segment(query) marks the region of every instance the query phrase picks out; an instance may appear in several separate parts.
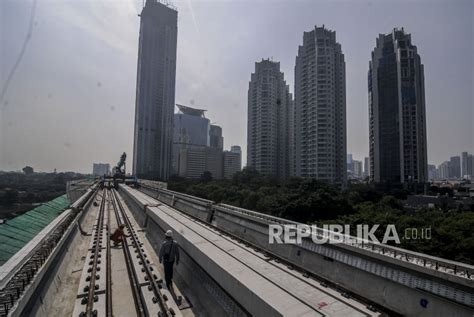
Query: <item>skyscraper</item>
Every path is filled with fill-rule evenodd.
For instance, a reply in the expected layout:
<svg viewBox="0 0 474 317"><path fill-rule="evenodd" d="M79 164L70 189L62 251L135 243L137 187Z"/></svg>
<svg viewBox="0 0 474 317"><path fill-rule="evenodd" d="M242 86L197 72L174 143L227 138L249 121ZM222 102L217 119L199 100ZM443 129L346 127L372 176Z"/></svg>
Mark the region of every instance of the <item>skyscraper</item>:
<svg viewBox="0 0 474 317"><path fill-rule="evenodd" d="M180 112L174 114L174 143L178 143L187 144L209 146L210 142L210 120L206 118L204 114L207 110L194 108L176 104Z"/></svg>
<svg viewBox="0 0 474 317"><path fill-rule="evenodd" d="M468 156L469 158L469 153L467 152L462 152L461 154L462 160L461 177L464 178L464 177L469 175L469 169L468 167L469 163Z"/></svg>
<svg viewBox="0 0 474 317"><path fill-rule="evenodd" d="M474 173L474 157L473 155L468 153L469 152L462 152L462 178L473 179Z"/></svg>
<svg viewBox="0 0 474 317"><path fill-rule="evenodd" d="M206 118L204 114L207 110L194 108L176 104L179 110L179 112L174 114L174 125L173 129L174 133L173 139L172 168L172 174L179 174L180 167L179 165L181 161L180 156L182 150L192 146L200 146L205 147L209 146L210 140L209 132L210 130L210 120Z"/></svg>
<svg viewBox="0 0 474 317"><path fill-rule="evenodd" d="M370 170L369 157L365 157L364 160L364 177L369 177L370 175Z"/></svg>
<svg viewBox="0 0 474 317"><path fill-rule="evenodd" d="M428 164L428 178L430 181L438 179L438 171L435 165L432 164Z"/></svg>
<svg viewBox="0 0 474 317"><path fill-rule="evenodd" d="M280 182L286 179L291 175L292 157L292 153L291 146L293 138L292 132L293 130L292 118L293 114L293 108L292 97L289 91L289 87L284 79L284 75L280 70L280 63L262 59L262 62L255 62L255 73L251 73L251 81L249 82L248 99L247 160L247 165L254 168L262 174L276 177Z"/></svg>
<svg viewBox="0 0 474 317"><path fill-rule="evenodd" d="M353 158L352 154L347 154L346 157L346 161L347 171L349 171L353 172Z"/></svg>
<svg viewBox="0 0 474 317"><path fill-rule="evenodd" d="M427 181L427 155L424 74L424 70L416 48L411 41L411 35L404 32L403 28L394 30L389 34L380 34L376 42L376 46L372 53L372 58L369 64L368 78L369 110L369 127L370 173L371 181L379 183L423 183Z"/></svg>
<svg viewBox="0 0 474 317"><path fill-rule="evenodd" d="M468 175L470 176L469 179L472 180L474 176L474 155L470 154L468 156Z"/></svg>
<svg viewBox="0 0 474 317"><path fill-rule="evenodd" d="M461 177L464 178L472 179L474 175L474 157L473 155L468 153L469 152L462 152L462 173Z"/></svg>
<svg viewBox="0 0 474 317"><path fill-rule="evenodd" d="M235 173L241 171L242 166L241 165L241 150L240 146L232 146L230 151L224 151L224 157L223 155L224 163L224 178L231 179Z"/></svg>
<svg viewBox="0 0 474 317"><path fill-rule="evenodd" d="M450 169L449 174L450 178L452 178L457 179L461 177L461 160L460 156L454 156L450 158Z"/></svg>
<svg viewBox="0 0 474 317"><path fill-rule="evenodd" d="M219 126L215 125L211 124L213 125L210 125L210 129L209 133L210 137L210 146L214 148L218 148L222 150L223 148L223 143L224 139L222 135L222 128Z"/></svg>
<svg viewBox="0 0 474 317"><path fill-rule="evenodd" d="M441 179L445 180L450 178L450 163L449 161L445 161L439 165L438 168L439 175L437 176Z"/></svg>
<svg viewBox="0 0 474 317"><path fill-rule="evenodd" d="M303 33L303 45L299 46L295 69L295 159L296 175L303 177L313 177L330 183L339 184L344 186L347 180L346 161L346 106L345 83L345 63L340 44L336 42L336 33L325 28L316 26L312 31Z"/></svg>
<svg viewBox="0 0 474 317"><path fill-rule="evenodd" d="M135 117L134 140L133 173L139 177L153 179L167 180L170 174L172 153L173 131L173 118L175 98L176 53L177 45L177 10L154 0L147 0L141 14L140 35L139 42L137 76Z"/></svg>
<svg viewBox="0 0 474 317"><path fill-rule="evenodd" d="M231 152L241 154L241 147L237 145L233 145L235 146L231 146Z"/></svg>
<svg viewBox="0 0 474 317"><path fill-rule="evenodd" d="M363 176L363 165L362 161L354 160L353 163L353 176L356 178L362 178Z"/></svg>

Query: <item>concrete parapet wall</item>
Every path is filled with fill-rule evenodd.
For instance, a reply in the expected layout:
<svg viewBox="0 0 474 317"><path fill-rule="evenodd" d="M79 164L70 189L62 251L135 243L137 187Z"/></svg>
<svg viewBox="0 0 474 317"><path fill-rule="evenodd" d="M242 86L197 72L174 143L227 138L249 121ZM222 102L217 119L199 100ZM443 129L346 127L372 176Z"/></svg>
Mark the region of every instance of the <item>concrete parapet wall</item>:
<svg viewBox="0 0 474 317"><path fill-rule="evenodd" d="M22 313L30 316L45 317L51 316L53 312L62 310L57 306L61 304L56 300L62 291L64 283L67 283L72 268L69 260L73 257L74 250L79 242L80 237L80 233L76 225L74 226L66 240L63 247L59 251L43 279L37 283L34 295L31 300L25 308ZM72 313L73 307L71 307L71 315Z"/></svg>
<svg viewBox="0 0 474 317"><path fill-rule="evenodd" d="M61 285L67 282L70 276L71 254L75 249L80 233L78 226L84 220L82 211L69 226L58 243L23 294L10 316L52 316L51 311L55 311L55 308L58 304L57 300L58 296L62 291ZM85 209L91 204L94 193L94 189L88 189L75 203L71 205L72 210L81 206ZM72 211L69 209L60 214L66 216ZM54 231L55 227L50 228L50 232Z"/></svg>
<svg viewBox="0 0 474 317"><path fill-rule="evenodd" d="M166 190L156 190L143 188L141 190L163 202L203 221L212 221L212 225L251 243L291 263L384 307L408 316L471 316L474 312L474 280L430 267L435 263L448 268L457 268L471 275L474 267L465 264L438 258L390 246L382 245L373 246L378 250L387 249L387 254L380 253L348 244L316 244L306 238L301 245L281 245L268 243L268 227L270 223L290 224L295 222L231 206L218 204L195 197ZM414 260L428 263L430 266L417 265ZM409 259L403 261L399 259L402 254Z"/></svg>
<svg viewBox="0 0 474 317"><path fill-rule="evenodd" d="M268 227L261 219L256 219L243 215L233 215L216 209L214 213L213 225L272 253L293 264L380 305L407 316L472 316L474 310L464 305L459 304L422 290L421 287L439 289L444 287L447 292L452 292L462 300L469 296L468 290L463 291L447 285L431 280L429 276L423 276L414 272L408 273L395 265L346 250L342 245L327 244L319 245L307 240L301 245L285 244L269 244ZM427 303L426 308L421 304Z"/></svg>
<svg viewBox="0 0 474 317"><path fill-rule="evenodd" d="M0 289L4 288L12 277L25 263L34 253L37 249L49 235L49 234L55 230L70 213L72 209L67 209L59 215L48 225L44 228L29 242L12 257L7 261L4 265L0 266ZM94 189L90 189L85 190L83 195L70 206L72 208L76 208L82 204L91 194Z"/></svg>
<svg viewBox="0 0 474 317"><path fill-rule="evenodd" d="M186 200L178 198L183 196L183 194L176 193L172 191L163 191L157 192L146 188L142 188L142 191L156 199L187 213L194 217L204 221L208 221L209 217L209 210L211 209L212 201L201 199L187 195L186 196Z"/></svg>

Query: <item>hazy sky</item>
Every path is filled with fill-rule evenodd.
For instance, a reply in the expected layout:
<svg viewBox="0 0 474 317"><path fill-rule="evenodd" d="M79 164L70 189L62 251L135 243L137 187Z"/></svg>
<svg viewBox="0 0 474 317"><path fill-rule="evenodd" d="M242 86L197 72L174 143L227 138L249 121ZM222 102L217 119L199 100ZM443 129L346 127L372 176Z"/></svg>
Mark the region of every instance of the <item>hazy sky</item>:
<svg viewBox="0 0 474 317"><path fill-rule="evenodd" d="M304 32L322 24L336 32L337 41L341 43L346 63L348 152L359 160L368 155L367 68L378 33L389 33L395 27L403 27L410 33L425 66L425 80L429 162L438 164L461 151L474 152L473 72L474 38L473 21L474 9L472 0L420 1L212 1L184 0L172 2L178 9L178 42L176 102L207 109L207 118L222 126L226 149L235 144L241 145L246 156L247 84L256 61L269 57L280 62L287 81L293 91L295 57ZM28 164L41 171L64 170L91 172L93 162L116 162L123 151L129 153L131 167L139 21L142 0L37 0L31 35L22 58L12 78L4 99L0 105L0 170L18 170ZM0 84L2 89L27 37L33 0L0 0Z"/></svg>

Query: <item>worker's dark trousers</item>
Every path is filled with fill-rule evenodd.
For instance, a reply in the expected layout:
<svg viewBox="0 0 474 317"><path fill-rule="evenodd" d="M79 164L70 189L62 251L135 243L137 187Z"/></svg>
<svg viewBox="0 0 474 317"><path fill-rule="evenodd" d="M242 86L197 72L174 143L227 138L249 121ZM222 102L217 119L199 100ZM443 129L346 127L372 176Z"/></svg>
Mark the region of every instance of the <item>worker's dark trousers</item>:
<svg viewBox="0 0 474 317"><path fill-rule="evenodd" d="M165 277L166 286L169 287L167 288L171 287L173 275L173 269L174 261L172 262L163 261Z"/></svg>

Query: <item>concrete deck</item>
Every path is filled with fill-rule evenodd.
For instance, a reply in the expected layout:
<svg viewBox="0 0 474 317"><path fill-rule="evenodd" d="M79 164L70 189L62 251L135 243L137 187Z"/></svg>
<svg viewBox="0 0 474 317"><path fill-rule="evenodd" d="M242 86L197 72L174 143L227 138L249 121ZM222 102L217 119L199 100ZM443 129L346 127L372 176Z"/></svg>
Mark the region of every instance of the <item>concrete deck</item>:
<svg viewBox="0 0 474 317"><path fill-rule="evenodd" d="M302 239L300 244L270 244L268 238L269 224L299 224L292 221L224 204L219 204L181 193L162 189L152 189L143 187L139 190L184 213L210 224L222 232L230 234L278 258L345 290L350 296L364 298L379 309L389 313L411 316L445 316L449 315L472 316L474 309L473 279L474 266L438 258L382 244L367 243L366 241L362 244L350 236L347 243L314 243L310 237ZM324 229L320 229L316 236L323 234ZM143 214L135 217L144 217Z"/></svg>
<svg viewBox="0 0 474 317"><path fill-rule="evenodd" d="M110 250L111 254L111 264L112 302L112 311L114 316L121 317L121 316L126 317L136 315L136 311L130 283L128 276L127 266L124 255L123 246L114 247L112 242ZM113 232L118 226L117 220L114 214L112 206L109 204L107 207L111 216L109 217L110 223L110 232Z"/></svg>

